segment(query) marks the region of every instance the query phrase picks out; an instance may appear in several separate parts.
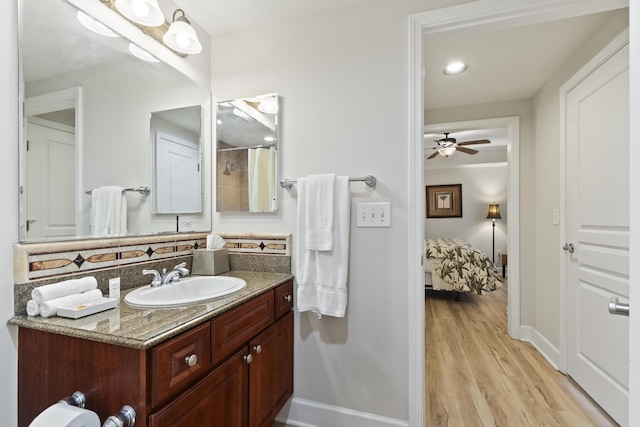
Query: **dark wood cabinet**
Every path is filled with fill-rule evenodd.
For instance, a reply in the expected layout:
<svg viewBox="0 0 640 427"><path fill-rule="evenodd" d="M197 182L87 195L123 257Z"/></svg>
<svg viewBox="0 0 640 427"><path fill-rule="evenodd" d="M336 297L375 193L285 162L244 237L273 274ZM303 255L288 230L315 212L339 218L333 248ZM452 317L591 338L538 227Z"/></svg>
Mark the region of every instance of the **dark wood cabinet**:
<svg viewBox="0 0 640 427"><path fill-rule="evenodd" d="M250 365L249 382L249 426L254 427L270 426L278 412L286 402L293 392L293 354L291 350L293 346L293 312L288 312L287 314L250 342L249 347L253 357Z"/></svg>
<svg viewBox="0 0 640 427"><path fill-rule="evenodd" d="M177 399L149 417L149 427L167 427L171 426L192 427L200 427L204 426L215 427L236 426L240 427L247 426L248 388L248 376L249 366L244 359L247 353L244 349L231 357L196 385Z"/></svg>
<svg viewBox="0 0 640 427"><path fill-rule="evenodd" d="M131 405L137 413L136 426L231 426L245 427L269 426L293 392L293 327L292 298L293 282L287 282L150 349L140 350L20 327L18 352L19 374L19 426L27 426L41 411L61 398L79 390L86 394L88 408L95 411L103 421L125 404Z"/></svg>

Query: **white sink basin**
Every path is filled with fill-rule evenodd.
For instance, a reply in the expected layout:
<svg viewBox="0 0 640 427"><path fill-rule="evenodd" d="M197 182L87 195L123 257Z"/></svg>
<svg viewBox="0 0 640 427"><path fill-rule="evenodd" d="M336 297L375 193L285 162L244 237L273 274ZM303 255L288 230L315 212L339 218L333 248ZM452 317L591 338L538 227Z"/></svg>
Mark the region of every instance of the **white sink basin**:
<svg viewBox="0 0 640 427"><path fill-rule="evenodd" d="M127 294L124 299L126 303L135 307L148 308L161 308L182 306L206 302L213 299L231 294L240 290L246 287L246 282L242 279L225 276L198 276L182 279L178 282L157 287L145 286L137 289Z"/></svg>

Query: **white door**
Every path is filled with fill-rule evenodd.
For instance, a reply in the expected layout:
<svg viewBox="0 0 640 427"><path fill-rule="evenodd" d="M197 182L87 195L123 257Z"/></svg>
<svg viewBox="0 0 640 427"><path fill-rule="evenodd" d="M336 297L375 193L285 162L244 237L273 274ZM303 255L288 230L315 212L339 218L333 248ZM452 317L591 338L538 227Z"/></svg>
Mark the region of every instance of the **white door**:
<svg viewBox="0 0 640 427"><path fill-rule="evenodd" d="M27 123L27 136L28 144L26 160L27 179L26 210L26 237L30 240L41 240L45 239L75 236L76 231L75 208L75 135L71 133L32 123Z"/></svg>
<svg viewBox="0 0 640 427"><path fill-rule="evenodd" d="M161 132L157 132L156 139L156 205L158 213L192 213L201 211L201 184L200 161L200 150L198 145Z"/></svg>
<svg viewBox="0 0 640 427"><path fill-rule="evenodd" d="M628 43L596 68L566 95L566 188L567 280L568 311L567 316L567 373L621 426L628 426L629 330L628 317L609 314L608 307L609 299L615 295L623 302L629 302L629 66Z"/></svg>

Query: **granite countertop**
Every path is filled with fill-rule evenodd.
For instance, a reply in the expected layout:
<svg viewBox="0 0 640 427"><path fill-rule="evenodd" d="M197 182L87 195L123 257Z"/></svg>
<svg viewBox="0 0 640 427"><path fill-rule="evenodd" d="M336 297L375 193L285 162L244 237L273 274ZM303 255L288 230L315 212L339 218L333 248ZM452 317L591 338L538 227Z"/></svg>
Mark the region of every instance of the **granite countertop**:
<svg viewBox="0 0 640 427"><path fill-rule="evenodd" d="M156 345L267 291L294 278L291 274L257 272L249 271L231 271L222 275L244 279L248 285L239 292L206 303L173 308L141 309L132 307L124 302L123 297L134 289L122 292L119 304L116 308L78 319L72 319L57 317L44 318L39 316L32 317L24 315L13 317L8 323L13 325L122 346L140 349L147 349Z"/></svg>

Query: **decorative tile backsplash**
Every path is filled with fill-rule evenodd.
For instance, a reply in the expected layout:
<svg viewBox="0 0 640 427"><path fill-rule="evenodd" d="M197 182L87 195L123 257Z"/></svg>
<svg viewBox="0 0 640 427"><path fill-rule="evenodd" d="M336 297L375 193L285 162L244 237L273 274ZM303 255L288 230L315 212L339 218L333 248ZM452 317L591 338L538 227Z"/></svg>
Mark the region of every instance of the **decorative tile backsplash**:
<svg viewBox="0 0 640 427"><path fill-rule="evenodd" d="M33 280L63 275L88 272L101 269L132 265L191 255L194 249L205 248L207 233L161 235L141 237L133 237L55 242L16 244L14 248L14 275L15 283L23 283ZM227 242L225 246L230 254L279 255L291 256L291 234L238 233L220 232L219 234Z"/></svg>

